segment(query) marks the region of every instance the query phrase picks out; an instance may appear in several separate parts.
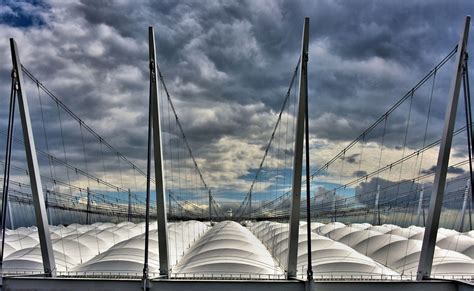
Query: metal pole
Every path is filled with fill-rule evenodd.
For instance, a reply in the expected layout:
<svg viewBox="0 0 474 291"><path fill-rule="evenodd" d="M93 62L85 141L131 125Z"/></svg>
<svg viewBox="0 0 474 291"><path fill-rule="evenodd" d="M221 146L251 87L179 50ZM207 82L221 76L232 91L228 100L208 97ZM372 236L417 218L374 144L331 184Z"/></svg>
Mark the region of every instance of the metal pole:
<svg viewBox="0 0 474 291"><path fill-rule="evenodd" d="M249 194L249 212L248 217L250 221L252 218L252 191L250 191Z"/></svg>
<svg viewBox="0 0 474 291"><path fill-rule="evenodd" d="M306 101L307 85L307 61L309 37L309 18L306 17L304 21L304 27L303 31L301 56L302 60L300 68L299 92L298 111L296 127L295 144L295 151L293 167L292 196L289 229L289 238L287 264L287 279L296 278L297 274L297 258L298 248L299 226L300 214L301 192L302 167L303 157L304 130Z"/></svg>
<svg viewBox="0 0 474 291"><path fill-rule="evenodd" d="M3 273L3 260L5 240L6 222L7 215L6 217L8 199L9 179L11 155L12 149L11 150L13 137L15 105L17 85L16 82L16 74L13 70L12 75L12 79L10 97L9 115L7 131L7 137L5 155L4 174L3 178L2 209L1 223L2 239L0 254L0 265Z"/></svg>
<svg viewBox="0 0 474 291"><path fill-rule="evenodd" d="M422 221L424 221L422 217L421 216L422 207L424 192L424 184L421 185L420 195L418 203L417 215L416 216L417 220L417 224L420 225L421 225ZM424 223L423 224L424 226Z"/></svg>
<svg viewBox="0 0 474 291"><path fill-rule="evenodd" d="M449 97L449 101L445 118L445 123L441 140L433 189L431 197L430 204L420 257L417 274L417 280L429 279L431 273L432 265L441 210L448 166L451 147L458 103L460 87L462 76L464 60L466 56L466 49L468 38L470 23L470 16L466 16L465 22L462 35L457 48L454 77L452 81Z"/></svg>
<svg viewBox="0 0 474 291"><path fill-rule="evenodd" d="M462 207L458 217L456 223L455 229L459 230L461 233L464 227L464 223L467 205L470 194L470 190L471 180L469 179L467 179L467 185L466 183L464 194Z"/></svg>
<svg viewBox="0 0 474 291"><path fill-rule="evenodd" d="M128 222L131 222L132 218L132 212L131 195L131 191L129 187L128 192Z"/></svg>
<svg viewBox="0 0 474 291"><path fill-rule="evenodd" d="M168 190L168 213L170 218L174 216L171 215L173 215L172 210L172 203L171 194L171 190ZM177 216L177 213L175 213L175 216Z"/></svg>
<svg viewBox="0 0 474 291"><path fill-rule="evenodd" d="M379 226L380 224L380 218L379 203L380 189L380 185L377 185L377 190L376 195L374 208L377 213L374 216L374 223L375 225L378 221Z"/></svg>
<svg viewBox="0 0 474 291"><path fill-rule="evenodd" d="M8 211L10 222L10 229L14 229L14 225L13 218L12 209L11 204L12 206L11 202L8 202ZM7 198L8 200L8 195Z"/></svg>
<svg viewBox="0 0 474 291"><path fill-rule="evenodd" d="M157 212L158 228L158 244L159 250L160 276L164 277L168 277L169 273L169 260L168 237L166 205L164 172L163 163L161 128L159 109L157 70L155 46L155 39L153 27L149 27L149 48L150 66L151 88L152 108L153 130L153 139L156 193Z"/></svg>
<svg viewBox="0 0 474 291"><path fill-rule="evenodd" d="M473 205L472 196L472 188L471 188L470 205L470 207L468 209L469 225L469 229L473 230L472 215L472 203Z"/></svg>
<svg viewBox="0 0 474 291"><path fill-rule="evenodd" d="M49 205L49 192L50 192L47 188L46 186L45 197L45 206L48 218L52 225L52 219L50 214Z"/></svg>
<svg viewBox="0 0 474 291"><path fill-rule="evenodd" d="M16 44L13 38L10 38L10 43L13 65L13 69L17 75L18 85L17 95L18 99L25 148L26 158L28 166L32 195L35 212L43 264L44 270L46 276L55 276L56 270L54 254L52 247L47 215L45 205L40 174L35 145L27 99L26 92L23 92L23 78L20 60Z"/></svg>
<svg viewBox="0 0 474 291"><path fill-rule="evenodd" d="M307 257L308 261L307 274L307 281L313 281L312 258L311 233L311 202L310 195L311 197L310 174L310 162L309 139L309 114L308 109L309 105L308 98L307 72L308 53L306 49L306 54L303 55L303 60L302 65L305 66L304 70L301 72L305 73L304 79L306 80L306 86L302 89L305 90L305 104L306 102L305 111L305 146L306 168L306 207L307 229L307 250L308 254Z"/></svg>
<svg viewBox="0 0 474 291"><path fill-rule="evenodd" d="M89 225L90 223L90 211L91 207L90 190L88 186L87 188L87 200L86 217L86 224Z"/></svg>
<svg viewBox="0 0 474 291"><path fill-rule="evenodd" d="M154 73L150 63L150 74L149 87L150 85L149 100L148 126L147 143L147 166L146 173L147 177L146 184L146 199L145 228L144 262L143 275L143 289L148 291L149 287L149 281L148 274L149 270L148 266L149 248L149 235L150 213L150 204L151 188L150 183L151 177L151 162L152 132L153 122L152 124L153 106L153 86L152 84L154 76L153 75Z"/></svg>
<svg viewBox="0 0 474 291"><path fill-rule="evenodd" d="M208 208L209 208L208 211L209 221L213 220L212 219L212 200L211 191L209 188L208 193L208 199L209 197L208 205L209 203Z"/></svg>
<svg viewBox="0 0 474 291"><path fill-rule="evenodd" d="M472 150L474 145L472 144L473 140L472 133L472 120L471 105L469 87L468 64L468 56L467 54L464 60L463 73L463 88L465 109L466 129L467 138L468 152L469 164L470 184L471 182L470 189L474 188L474 180L472 162Z"/></svg>

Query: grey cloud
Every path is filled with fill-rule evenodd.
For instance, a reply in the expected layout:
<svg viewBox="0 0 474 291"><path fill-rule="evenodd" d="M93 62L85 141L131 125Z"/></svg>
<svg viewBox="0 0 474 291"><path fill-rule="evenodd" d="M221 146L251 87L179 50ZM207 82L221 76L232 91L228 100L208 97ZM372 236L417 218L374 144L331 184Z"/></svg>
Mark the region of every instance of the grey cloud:
<svg viewBox="0 0 474 291"><path fill-rule="evenodd" d="M367 172L362 170L357 170L359 171L355 171L353 174L353 176L358 177L363 177L367 175Z"/></svg>
<svg viewBox="0 0 474 291"><path fill-rule="evenodd" d="M146 156L147 99L148 94L147 27L153 25L156 31L159 63L190 143L204 165L213 162L223 149L216 143L225 138L241 140L264 147L270 135L298 57L303 16L311 17L311 36L309 74L311 135L331 141L348 141L356 137L402 95L455 45L464 15L474 13L474 4L470 1L460 1L455 4L440 1L403 3L372 1L345 2L320 0L315 2L295 1L248 1L244 3L220 1L205 3L194 1L167 2L143 1L140 5L125 2L121 4L105 1L82 1L78 3L50 3L64 9L54 10L45 7L39 12L46 25L39 27L12 28L8 23L0 23L0 61L10 64L7 37L14 36L21 45L20 50L24 64L72 109L111 143L136 162L142 164ZM430 84L413 101L410 130L404 146L407 111L406 106L393 114L384 129L381 123L366 140L381 143L383 132L386 146L418 148L422 143ZM426 140L431 141L439 137L450 74L440 74L437 82ZM59 155L62 150L62 141L57 134L58 124L52 107L45 119L51 136L50 147ZM79 130L67 125L64 131L68 151L81 153ZM0 71L0 88L3 97L8 95L9 69L2 67ZM2 98L0 111L3 126L6 113L6 98ZM91 161L100 156L100 149L91 144ZM81 163L80 154L71 154L72 162ZM34 111L33 120L40 122L39 111ZM346 157L348 162L358 162L355 157ZM37 98L32 87L29 98ZM205 109L213 113L202 114Z"/></svg>
<svg viewBox="0 0 474 291"><path fill-rule="evenodd" d="M357 159L356 158L360 155L358 154L352 154L348 156L344 156L340 159L342 159L348 163L352 164L357 163L355 162L359 160Z"/></svg>
<svg viewBox="0 0 474 291"><path fill-rule="evenodd" d="M457 174L455 175L462 174L466 173L466 172L463 168L459 167L452 166L448 168L448 173L453 174ZM435 173L436 171L437 166L435 165L433 165L433 166L426 170L424 170L423 169L422 174L428 174Z"/></svg>

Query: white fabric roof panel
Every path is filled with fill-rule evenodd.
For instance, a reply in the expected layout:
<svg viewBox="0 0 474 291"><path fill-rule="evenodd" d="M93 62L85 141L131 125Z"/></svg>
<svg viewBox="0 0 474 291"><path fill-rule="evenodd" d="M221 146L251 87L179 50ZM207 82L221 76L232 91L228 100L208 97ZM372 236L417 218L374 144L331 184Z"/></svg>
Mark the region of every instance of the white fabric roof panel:
<svg viewBox="0 0 474 291"><path fill-rule="evenodd" d="M272 222L245 222L246 227L234 222L221 222L212 227L205 223L194 221L187 221L178 223L169 223L168 228L171 266L174 273L189 274L255 274L283 276L287 258L288 244L288 224ZM388 275L399 274L408 275L416 273L424 231L422 227L412 226L404 228L394 225L373 226L367 223L347 225L339 222L326 223L312 223L311 243L315 275ZM95 223L91 225L72 224L66 227L61 225L50 227L53 247L58 271L63 272L127 274L141 274L143 267L144 243L144 223L137 224L124 222L119 224L107 223ZM433 275L474 275L474 231L463 233L448 229L439 228L432 272ZM23 227L13 230L6 230L5 237L4 266L7 272L42 272L41 255L36 227ZM149 256L150 272L158 273L159 264L157 225L155 221L150 227L150 252ZM307 263L306 224L301 221L298 248L298 272L304 276Z"/></svg>
<svg viewBox="0 0 474 291"><path fill-rule="evenodd" d="M86 225L72 224L67 227L61 226L52 226L50 230L52 234L52 242L58 272L88 272L133 273L142 272L144 252L144 223L136 224L127 222L115 225L111 223L96 223L92 225ZM12 271L42 272L41 255L36 227L6 231L4 269ZM180 223L169 223L169 230L170 256L172 266L176 263L190 245L189 239L194 240L209 228L205 224L195 221L188 221ZM156 229L157 225L155 221L150 227L150 272L158 272L159 263L158 258L157 234Z"/></svg>
<svg viewBox="0 0 474 291"><path fill-rule="evenodd" d="M474 237L466 234L457 234L446 237L442 239L438 240L437 245L438 246L443 249L456 251L470 257L472 259L474 259Z"/></svg>
<svg viewBox="0 0 474 291"><path fill-rule="evenodd" d="M283 275L283 271L278 266L271 255L262 243L246 228L235 222L225 221L217 224L195 243L179 263L173 270L174 273L183 274L272 274Z"/></svg>
<svg viewBox="0 0 474 291"><path fill-rule="evenodd" d="M120 273L135 273L139 274L143 271L145 233L143 233L127 240L123 240L119 243L115 244L111 248L87 262L76 267L73 271L78 272L91 272ZM173 223L168 224L168 237L170 261L170 267L174 266L194 241L207 230L207 226L201 222L195 221L185 221L187 222ZM149 271L152 273L159 273L158 235L157 230L155 229L149 233Z"/></svg>
<svg viewBox="0 0 474 291"><path fill-rule="evenodd" d="M349 275L353 274L364 275L396 275L397 273L383 266L371 259L357 252L345 245L318 234L311 233L312 259L312 264L315 275ZM286 261L288 249L288 224L272 222L261 222L253 225L251 229L256 236L262 241L284 268L286 267ZM307 235L305 223L300 223L300 227L298 245L298 253L297 270L300 275L305 275L307 264ZM326 233L333 229L345 227L342 223L334 224L316 227L313 231L318 231L322 233Z"/></svg>
<svg viewBox="0 0 474 291"><path fill-rule="evenodd" d="M343 227L333 228L333 230L326 232L326 236L345 244L354 249L358 252L369 257L381 264L402 274L416 274L422 243L424 228L415 226L411 226L407 228L403 228L393 225L372 226L365 229L360 229L350 225ZM474 247L474 239L465 234L459 234L457 231L440 228L438 232L437 241L433 262L432 275L474 275L474 261L472 258L472 254Z"/></svg>

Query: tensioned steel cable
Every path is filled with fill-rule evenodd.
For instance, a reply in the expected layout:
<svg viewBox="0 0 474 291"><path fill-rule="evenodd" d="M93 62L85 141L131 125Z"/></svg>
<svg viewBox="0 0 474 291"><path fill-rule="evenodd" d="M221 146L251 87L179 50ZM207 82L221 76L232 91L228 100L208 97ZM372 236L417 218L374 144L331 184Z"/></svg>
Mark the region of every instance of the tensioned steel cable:
<svg viewBox="0 0 474 291"><path fill-rule="evenodd" d="M164 83L164 78L159 66L158 62L156 62L156 65L160 82L161 82L167 98L170 105L173 113L174 115L179 129L188 151L191 157L195 167L199 175L201 181L206 189L209 187L203 177L202 173L198 165L192 150L190 146L187 138L185 134L177 113L174 105L171 98L165 82Z"/></svg>
<svg viewBox="0 0 474 291"><path fill-rule="evenodd" d="M61 99L54 94L29 71L26 67L22 65L21 67L26 76L35 83L45 92L47 96L51 98L54 102L74 119L78 122L93 136L98 140L102 141L103 144L113 152L120 156L121 159L125 161L133 168L144 177L146 177L146 173L131 161L127 158L119 151L109 143L100 135L96 132L86 123L61 101ZM153 184L155 179L152 179Z"/></svg>
<svg viewBox="0 0 474 291"><path fill-rule="evenodd" d="M417 150L410 154L405 156L400 159L389 164L363 176L350 181L347 183L339 186L333 189L328 190L324 192L319 193L313 197L323 197L331 192L344 189L350 186L355 185L369 178L373 177L406 161L438 145L441 140L437 140L422 148ZM275 201L281 200L285 198L289 198L289 194L291 193L291 189L276 199L266 203L257 209L256 211L261 211L267 208L275 203ZM453 132L453 136L457 136L467 128L464 126Z"/></svg>
<svg viewBox="0 0 474 291"><path fill-rule="evenodd" d="M320 174L325 170L332 164L342 157L346 152L361 140L379 124L385 120L388 116L404 103L407 99L411 97L413 93L417 91L421 87L437 72L454 56L457 51L457 44L446 56L417 83L391 107L383 114L370 126L366 129L356 138L353 141L330 160L315 171L310 177L311 179ZM287 196L292 189L279 196L274 201L278 200L282 197Z"/></svg>
<svg viewBox="0 0 474 291"><path fill-rule="evenodd" d="M467 131L467 138L469 158L469 163L471 186L471 200L474 201L474 181L472 163L472 155L474 152L474 138L472 130L472 121L471 102L470 89L468 69L468 55L466 54L464 65L463 76L463 86L465 105L465 110ZM472 202L471 203L472 208Z"/></svg>
<svg viewBox="0 0 474 291"><path fill-rule="evenodd" d="M144 256L143 281L148 280L148 271L149 243L149 231L150 209L150 200L151 192L150 194L151 163L152 134L153 120L152 115L154 102L153 101L154 93L153 95L152 91L157 84L153 85L156 81L154 74L154 60L151 60L150 65L150 89L149 103L148 120L147 143L147 156L146 177L147 175L146 184L146 195L145 218L145 237Z"/></svg>
<svg viewBox="0 0 474 291"><path fill-rule="evenodd" d="M6 216L8 200L8 194L10 175L10 167L12 148L13 133L14 127L14 123L15 103L17 91L16 76L16 72L12 70L11 82L10 101L8 122L7 131L7 141L5 157L4 173L3 182L2 205L1 222L2 240L0 254L0 268L3 264L3 260L5 240L6 226Z"/></svg>
<svg viewBox="0 0 474 291"><path fill-rule="evenodd" d="M282 115L284 111L292 90L294 82L296 78L298 70L301 60L301 58L299 58L296 66L293 72L290 82L289 87L286 93L285 98L278 116L276 123L274 127L268 143L265 148L264 154L255 175L249 190L246 195L244 199L236 212L236 216L239 217L245 212L243 208L249 198L257 180L262 170L265 160L267 156L276 132L279 126L281 119Z"/></svg>
<svg viewBox="0 0 474 291"><path fill-rule="evenodd" d="M379 124L384 121L384 119L402 105L405 101L411 97L414 92L415 92L427 82L431 79L431 77L453 57L457 51L457 45L453 50L449 52L447 56L446 56L431 70L414 86L400 99L390 108L383 114L370 126L365 130L362 133L340 152L329 161L314 172L313 171L312 177L316 176L320 172L325 169L335 161L345 152L346 152L371 131Z"/></svg>

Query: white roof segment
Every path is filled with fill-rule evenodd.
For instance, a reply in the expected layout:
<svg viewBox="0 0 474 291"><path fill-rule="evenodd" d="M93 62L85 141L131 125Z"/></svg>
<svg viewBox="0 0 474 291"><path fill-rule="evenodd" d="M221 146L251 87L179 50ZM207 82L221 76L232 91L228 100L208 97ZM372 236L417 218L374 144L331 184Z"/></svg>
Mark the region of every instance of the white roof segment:
<svg viewBox="0 0 474 291"><path fill-rule="evenodd" d="M225 221L217 224L200 239L196 242L179 263L173 270L174 273L191 274L272 274L283 275L283 272L276 263L271 255L262 243L246 228L235 222Z"/></svg>
<svg viewBox="0 0 474 291"><path fill-rule="evenodd" d="M190 274L207 276L236 274L275 275L282 279L287 261L288 241L288 224L267 221L259 222L246 222L247 228L235 222L225 221L212 226L195 220L168 224L170 265L174 274ZM331 276L369 275L382 276L416 274L424 230L422 227L412 226L406 228L393 225L373 226L367 223L347 225L339 222L325 223L311 223L312 264L316 275ZM135 274L140 275L143 269L144 245L144 223L123 222L118 224L108 223L95 223L91 225L74 224L67 226L50 226L52 242L58 272L118 274ZM474 275L474 232L460 233L454 230L439 228L432 271L432 275ZM23 227L13 230L7 230L5 234L4 268L6 272L42 272L42 263L36 227ZM297 269L300 275L305 275L307 264L307 243L306 222L300 222ZM149 268L151 273L159 273L159 265L157 225L155 221L150 226Z"/></svg>
<svg viewBox="0 0 474 291"><path fill-rule="evenodd" d="M144 251L144 247L145 233L141 234L116 244L106 251L87 262L76 267L73 271L78 272L94 272L117 273L139 273L143 271ZM168 236L170 263L171 267L175 265L194 241L207 230L207 226L201 222L195 221L185 221L187 222L173 223L168 224ZM158 235L157 230L155 229L149 233L149 271L152 273L159 273Z"/></svg>
<svg viewBox="0 0 474 291"><path fill-rule="evenodd" d="M438 240L437 245L441 248L448 250L452 250L464 254L474 260L474 237L469 235L460 233L461 234L457 234L450 236L446 237L442 239Z"/></svg>
<svg viewBox="0 0 474 291"><path fill-rule="evenodd" d="M371 258L383 265L402 274L416 274L421 250L424 228L415 226L404 228L392 225L373 226L365 229L358 229L348 224L348 226L340 227L326 233L326 236L345 244L352 248L358 252ZM432 272L433 275L474 275L474 261L472 258L472 254L474 247L474 239L465 234L461 234L454 230L450 230L441 228L438 232L437 245L434 256Z"/></svg>
<svg viewBox="0 0 474 291"><path fill-rule="evenodd" d="M349 275L353 274L364 275L396 275L397 273L383 266L343 244L318 234L311 233L312 259L312 264L315 275ZM262 241L284 268L286 267L287 254L288 250L288 224L285 224L267 221L254 224L251 229L256 236ZM306 225L301 222L299 234L297 270L300 275L305 275L307 264L307 238ZM332 229L343 228L345 225L338 223L318 227L313 231L319 231L325 234Z"/></svg>
<svg viewBox="0 0 474 291"><path fill-rule="evenodd" d="M144 223L136 224L127 222L115 225L111 223L96 223L92 225L86 225L72 224L67 227L61 226L51 228L53 248L56 260L57 270L61 272L98 272L121 273L141 273L143 268L144 246ZM36 228L19 228L21 229L6 232L4 269L12 271L41 272L43 267ZM193 241L208 228L205 224L195 221L188 221L179 223L169 223L170 263L174 265L189 247ZM150 272L158 272L159 267L156 225L156 221L150 225Z"/></svg>

